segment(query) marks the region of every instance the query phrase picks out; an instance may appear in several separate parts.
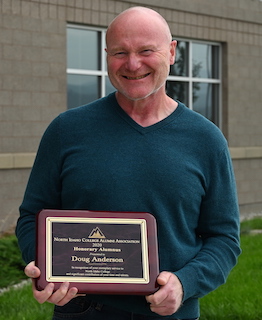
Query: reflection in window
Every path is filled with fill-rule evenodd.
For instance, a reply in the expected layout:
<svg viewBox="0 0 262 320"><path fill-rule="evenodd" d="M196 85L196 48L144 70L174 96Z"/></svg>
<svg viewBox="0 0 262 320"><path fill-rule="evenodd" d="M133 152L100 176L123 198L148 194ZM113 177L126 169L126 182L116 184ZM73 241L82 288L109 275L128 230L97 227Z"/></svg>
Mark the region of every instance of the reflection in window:
<svg viewBox="0 0 262 320"><path fill-rule="evenodd" d="M192 46L192 60L193 64L192 69L192 73L193 77L202 78L218 78L218 68L212 66L217 66L218 64L216 60L218 59L218 46L215 46L208 44L193 43Z"/></svg>
<svg viewBox="0 0 262 320"><path fill-rule="evenodd" d="M68 68L76 69L97 70L101 68L101 62L100 55L101 47L100 49L101 43L101 32L79 28L67 28L67 64Z"/></svg>
<svg viewBox="0 0 262 320"><path fill-rule="evenodd" d="M220 85L221 81L220 68L220 45L211 43L202 43L182 40L177 43L176 60L175 65L171 66L170 73L166 87L167 94L174 99L176 99L186 104L190 108L200 113L218 125L220 122L219 116L220 96Z"/></svg>
<svg viewBox="0 0 262 320"><path fill-rule="evenodd" d="M100 93L100 84L99 77L95 76L87 75L68 75L67 78L68 89L67 90L68 104L68 108L71 108L83 105L93 101L99 98L100 96L99 91Z"/></svg>
<svg viewBox="0 0 262 320"><path fill-rule="evenodd" d="M171 81L167 81L166 88L166 90L171 98L175 100L179 100L179 101L184 103L184 104L188 105L189 101L189 83L187 82Z"/></svg>
<svg viewBox="0 0 262 320"><path fill-rule="evenodd" d="M198 112L207 118L214 121L215 122L217 121L217 117L218 115L216 111L218 108L218 98L219 92L218 94L219 87L217 84L205 83L195 82L193 85L193 110L197 111Z"/></svg>
<svg viewBox="0 0 262 320"><path fill-rule="evenodd" d="M177 44L176 51L176 55L175 64L171 66L170 73L170 75L179 76L188 76L188 42L183 41L179 41Z"/></svg>

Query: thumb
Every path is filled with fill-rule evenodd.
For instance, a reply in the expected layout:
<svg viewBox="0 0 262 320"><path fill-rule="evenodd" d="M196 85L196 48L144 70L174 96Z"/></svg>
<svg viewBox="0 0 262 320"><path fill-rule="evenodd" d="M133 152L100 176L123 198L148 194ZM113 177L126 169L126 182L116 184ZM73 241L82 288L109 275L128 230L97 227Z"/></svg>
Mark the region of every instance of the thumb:
<svg viewBox="0 0 262 320"><path fill-rule="evenodd" d="M35 266L35 262L33 261L31 262L26 266L24 271L27 276L31 278L38 278L40 276L40 272L41 273L39 268Z"/></svg>
<svg viewBox="0 0 262 320"><path fill-rule="evenodd" d="M157 279L157 283L161 286L162 286L166 285L170 277L170 273L165 271L164 271L160 273Z"/></svg>

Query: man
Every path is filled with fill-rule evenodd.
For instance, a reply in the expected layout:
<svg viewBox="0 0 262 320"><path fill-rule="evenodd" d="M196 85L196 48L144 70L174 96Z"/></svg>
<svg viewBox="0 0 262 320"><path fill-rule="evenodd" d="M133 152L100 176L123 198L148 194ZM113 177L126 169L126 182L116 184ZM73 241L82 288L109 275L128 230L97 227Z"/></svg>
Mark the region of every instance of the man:
<svg viewBox="0 0 262 320"><path fill-rule="evenodd" d="M135 7L122 12L110 25L106 34L108 74L117 92L88 105L66 111L53 121L43 136L20 210L21 214L17 227L17 234L24 259L28 264L24 272L33 279L39 276L40 271L34 264L34 225L35 215L41 208L64 209L80 209L110 211L127 211L150 212L157 219L160 266L161 271L157 279L160 289L155 293L146 297L136 296L92 295L77 296L77 289L65 283L54 293L52 282L42 291L33 290L35 298L41 303L47 301L56 304L53 320L66 319L160 319L165 315L169 319L197 319L199 315L198 299L224 283L240 252L239 243L239 216L234 176L226 141L218 128L206 119L166 95L165 86L170 67L175 61L176 41L172 41L170 30L165 20L155 11L141 7Z"/></svg>

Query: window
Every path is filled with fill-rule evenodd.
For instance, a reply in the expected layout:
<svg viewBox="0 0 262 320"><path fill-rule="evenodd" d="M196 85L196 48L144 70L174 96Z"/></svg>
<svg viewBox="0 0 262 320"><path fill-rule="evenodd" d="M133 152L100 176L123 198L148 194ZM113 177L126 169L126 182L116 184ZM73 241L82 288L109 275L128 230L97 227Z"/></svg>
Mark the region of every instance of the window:
<svg viewBox="0 0 262 320"><path fill-rule="evenodd" d="M96 29L77 26L68 26L67 31L67 102L68 108L72 108L78 106L86 104L106 95L115 90L108 79L106 65L106 57L104 49L105 47L105 30Z"/></svg>
<svg viewBox="0 0 262 320"><path fill-rule="evenodd" d="M168 95L175 99L177 99L184 103L190 108L200 113L218 125L220 121L220 106L221 74L220 70L221 66L220 57L220 45L217 43L202 42L178 40L176 55L176 62L171 68L167 83L167 91Z"/></svg>
<svg viewBox="0 0 262 320"><path fill-rule="evenodd" d="M200 113L218 125L220 124L221 78L221 46L217 43L192 41L180 39L178 42L176 54L176 63L171 67L166 87L167 93L172 98L177 99L184 103L190 108ZM67 32L67 60L68 108L72 108L81 105L85 104L104 96L115 90L108 79L106 62L105 43L105 29L92 28L73 25L68 25Z"/></svg>

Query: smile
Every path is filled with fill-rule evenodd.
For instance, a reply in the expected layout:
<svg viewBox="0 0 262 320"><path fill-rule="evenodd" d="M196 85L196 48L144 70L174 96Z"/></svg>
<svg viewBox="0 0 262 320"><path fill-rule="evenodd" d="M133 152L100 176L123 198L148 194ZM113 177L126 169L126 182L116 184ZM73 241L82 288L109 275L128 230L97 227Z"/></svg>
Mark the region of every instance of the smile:
<svg viewBox="0 0 262 320"><path fill-rule="evenodd" d="M144 78L148 76L150 73L147 73L147 74L140 76L135 77L123 76L125 78L129 80L139 80Z"/></svg>

